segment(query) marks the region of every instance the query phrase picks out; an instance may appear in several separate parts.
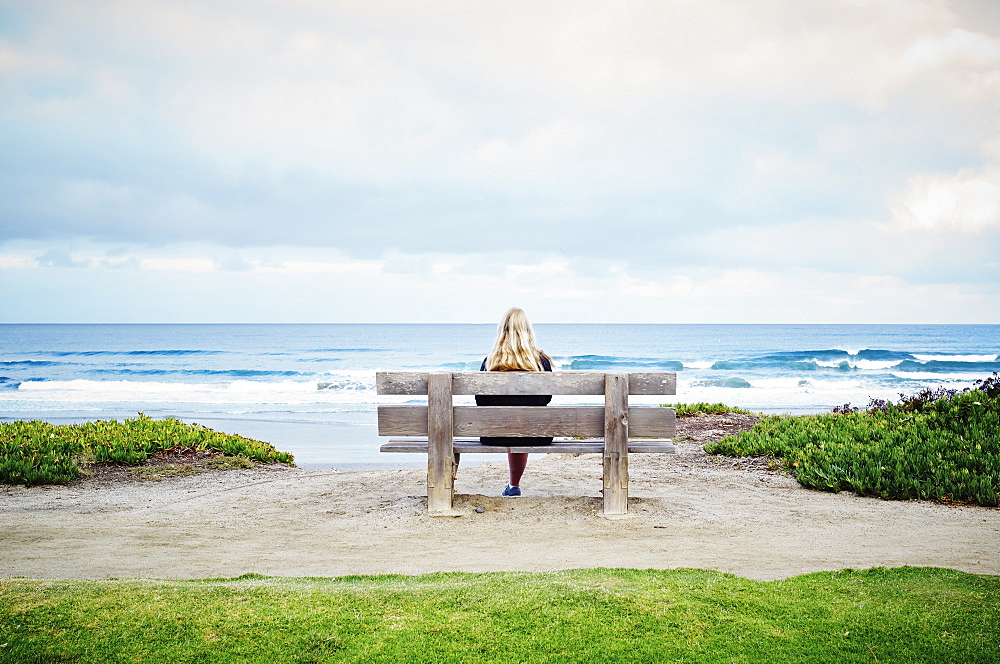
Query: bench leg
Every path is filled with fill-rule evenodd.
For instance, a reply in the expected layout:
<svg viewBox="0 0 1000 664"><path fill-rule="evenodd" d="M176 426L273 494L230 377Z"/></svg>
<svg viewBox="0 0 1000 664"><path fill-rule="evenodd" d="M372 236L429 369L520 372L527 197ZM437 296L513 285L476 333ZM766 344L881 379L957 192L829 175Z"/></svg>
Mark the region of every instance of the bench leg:
<svg viewBox="0 0 1000 664"><path fill-rule="evenodd" d="M621 515L627 513L628 490L628 463L627 456L606 455L604 459L604 480L603 503L605 515Z"/></svg>
<svg viewBox="0 0 1000 664"><path fill-rule="evenodd" d="M627 513L628 483L628 374L607 374L606 378L605 393L606 398L605 409L604 490L604 515L622 515Z"/></svg>
<svg viewBox="0 0 1000 664"><path fill-rule="evenodd" d="M454 484L457 474L460 457L460 453L454 453L450 456L445 454L437 454L429 450L428 461L427 486L428 494L428 511L432 514L454 516Z"/></svg>
<svg viewBox="0 0 1000 664"><path fill-rule="evenodd" d="M428 381L428 471L427 475L428 509L431 514L445 515L453 513L454 481L456 464L453 443L452 374L430 374Z"/></svg>
<svg viewBox="0 0 1000 664"><path fill-rule="evenodd" d="M440 513L450 513L453 509L454 487L454 476L455 470L450 457L435 457L435 455L429 455L428 462L427 487L428 495L428 509L431 514Z"/></svg>

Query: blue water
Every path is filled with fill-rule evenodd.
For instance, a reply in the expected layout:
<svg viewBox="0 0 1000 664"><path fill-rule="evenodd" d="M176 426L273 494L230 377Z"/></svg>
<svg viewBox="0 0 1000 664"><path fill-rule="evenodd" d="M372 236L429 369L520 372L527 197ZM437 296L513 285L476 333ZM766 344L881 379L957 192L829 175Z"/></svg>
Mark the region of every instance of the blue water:
<svg viewBox="0 0 1000 664"><path fill-rule="evenodd" d="M267 440L308 466L367 467L379 464L418 465L424 461L408 455L379 455L375 421L374 371L381 370L476 370L494 340L494 325L347 324L343 325L0 325L0 420L32 418L61 422L145 414L155 417L171 416ZM537 324L538 344L553 356L557 370L622 370L677 371L679 395L662 401L718 401L765 412L821 412L849 401L864 406L871 397L890 399L928 387L962 388L1000 369L1000 325L619 325Z"/></svg>

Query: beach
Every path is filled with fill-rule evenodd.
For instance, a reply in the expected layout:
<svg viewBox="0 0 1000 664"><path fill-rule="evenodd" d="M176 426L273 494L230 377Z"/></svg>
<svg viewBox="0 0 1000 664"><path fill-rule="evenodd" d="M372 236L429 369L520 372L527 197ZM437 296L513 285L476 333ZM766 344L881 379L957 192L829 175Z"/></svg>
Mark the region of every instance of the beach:
<svg viewBox="0 0 1000 664"><path fill-rule="evenodd" d="M326 577L363 574L416 574L440 571L548 570L603 567L656 568L706 568L766 581L815 571L902 565L947 567L979 574L1000 574L1000 509L910 501L888 501L846 493L834 494L806 489L763 459L738 459L706 455L700 446L752 424L753 416L731 414L679 420L676 455L632 454L629 518L601 517L601 458L596 455L548 455L532 461L522 484L526 495L512 500L497 497L506 480L505 463L472 464L464 458L456 482L456 519L427 516L424 470L416 468L343 472L268 466L242 470L213 471L153 481L122 472L99 473L64 486L0 486L0 577L193 579L247 574Z"/></svg>

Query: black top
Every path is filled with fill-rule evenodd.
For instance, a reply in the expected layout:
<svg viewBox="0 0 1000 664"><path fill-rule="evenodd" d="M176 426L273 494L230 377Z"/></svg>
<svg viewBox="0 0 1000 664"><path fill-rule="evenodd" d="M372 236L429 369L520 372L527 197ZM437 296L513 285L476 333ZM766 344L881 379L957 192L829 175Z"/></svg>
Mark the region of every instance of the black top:
<svg viewBox="0 0 1000 664"><path fill-rule="evenodd" d="M551 395L475 395L476 404L480 406L546 406L551 400ZM506 447L520 445L532 446L549 444L553 441L551 437L481 437L482 444ZM553 371L549 358L542 354L539 358L544 371ZM484 358L480 371L486 371L486 359Z"/></svg>

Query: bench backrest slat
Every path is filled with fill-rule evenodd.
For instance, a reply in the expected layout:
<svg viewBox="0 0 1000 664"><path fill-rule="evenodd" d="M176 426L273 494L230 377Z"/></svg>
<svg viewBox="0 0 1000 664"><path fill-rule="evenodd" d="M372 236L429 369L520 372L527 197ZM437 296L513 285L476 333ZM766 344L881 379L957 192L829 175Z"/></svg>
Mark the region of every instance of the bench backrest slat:
<svg viewBox="0 0 1000 664"><path fill-rule="evenodd" d="M452 395L605 395L605 372L561 372L452 372ZM428 372L376 372L377 395L427 395ZM676 374L667 372L629 373L628 394L633 395L676 395Z"/></svg>
<svg viewBox="0 0 1000 664"><path fill-rule="evenodd" d="M459 406L453 408L453 436L558 436L601 437L605 436L605 406L547 406L543 407L505 406L483 407ZM378 409L378 431L380 436L428 436L428 407L415 405L380 405ZM628 434L632 437L671 438L675 435L675 412L672 408L646 407L628 407Z"/></svg>

